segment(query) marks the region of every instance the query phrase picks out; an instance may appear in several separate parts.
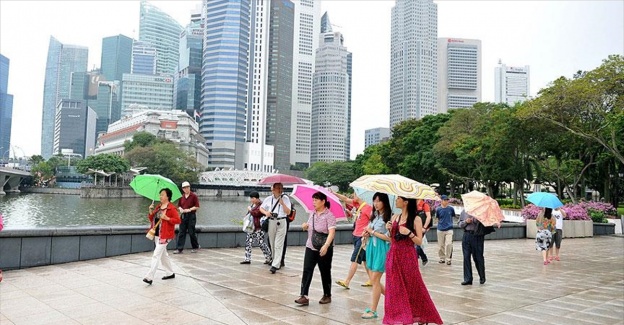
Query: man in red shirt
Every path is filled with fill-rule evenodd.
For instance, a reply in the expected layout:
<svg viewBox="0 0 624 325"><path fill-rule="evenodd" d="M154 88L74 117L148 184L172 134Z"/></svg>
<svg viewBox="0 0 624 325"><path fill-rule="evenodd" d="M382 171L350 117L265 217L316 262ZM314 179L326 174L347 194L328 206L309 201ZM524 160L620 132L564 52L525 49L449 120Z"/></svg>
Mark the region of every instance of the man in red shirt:
<svg viewBox="0 0 624 325"><path fill-rule="evenodd" d="M351 258L351 264L347 278L343 282L343 279L335 282L344 288L349 289L349 285L357 270L358 264L363 264L369 277L369 280L361 286L372 286L370 280L370 272L366 267L366 253L362 241L362 236L364 229L368 226L373 210L372 206L368 204L355 194L354 194L352 199L339 193L334 193L339 199L347 204L352 204L357 209L355 215L356 220L354 225L353 238L354 249Z"/></svg>
<svg viewBox="0 0 624 325"><path fill-rule="evenodd" d="M196 212L200 207L197 195L191 191L190 184L189 182L182 182L182 188L184 193L178 202L178 207L182 220L179 227L179 231L176 249L173 254L183 253L187 232L190 236L192 249L191 252L195 254L200 247L196 233Z"/></svg>
<svg viewBox="0 0 624 325"><path fill-rule="evenodd" d="M417 203L417 212L420 217L423 212L426 217L425 221L423 223L423 237L431 226L431 218L430 205L423 200L418 198ZM421 246L416 246L417 252L422 261L422 266L425 266L428 262L428 258Z"/></svg>

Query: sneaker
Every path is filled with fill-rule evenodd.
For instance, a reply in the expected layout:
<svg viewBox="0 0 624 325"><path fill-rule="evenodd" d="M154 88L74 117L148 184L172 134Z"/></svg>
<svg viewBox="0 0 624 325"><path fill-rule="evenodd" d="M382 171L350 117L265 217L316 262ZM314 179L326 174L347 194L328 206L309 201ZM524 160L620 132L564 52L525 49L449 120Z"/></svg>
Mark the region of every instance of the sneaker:
<svg viewBox="0 0 624 325"><path fill-rule="evenodd" d="M443 259L439 260L440 265L441 264L444 264L446 262L444 261L446 260Z"/></svg>
<svg viewBox="0 0 624 325"><path fill-rule="evenodd" d="M245 261L241 261L240 264L251 264L251 261L249 260L243 260Z"/></svg>
<svg viewBox="0 0 624 325"><path fill-rule="evenodd" d="M184 252L181 250L176 250L172 253L175 254L181 254Z"/></svg>
<svg viewBox="0 0 624 325"><path fill-rule="evenodd" d="M327 304L331 303L331 296L327 296L325 295L320 299L319 304Z"/></svg>
<svg viewBox="0 0 624 325"><path fill-rule="evenodd" d="M427 265L428 264L428 260L424 260L423 259L422 264L423 267Z"/></svg>
<svg viewBox="0 0 624 325"><path fill-rule="evenodd" d="M451 260L450 260L446 262L447 265L451 265Z"/></svg>
<svg viewBox="0 0 624 325"><path fill-rule="evenodd" d="M272 264L272 260L265 260L264 264L267 265Z"/></svg>
<svg viewBox="0 0 624 325"><path fill-rule="evenodd" d="M295 300L295 304L296 303L302 306L305 306L309 305L309 300L308 298L304 296L300 296L299 298Z"/></svg>

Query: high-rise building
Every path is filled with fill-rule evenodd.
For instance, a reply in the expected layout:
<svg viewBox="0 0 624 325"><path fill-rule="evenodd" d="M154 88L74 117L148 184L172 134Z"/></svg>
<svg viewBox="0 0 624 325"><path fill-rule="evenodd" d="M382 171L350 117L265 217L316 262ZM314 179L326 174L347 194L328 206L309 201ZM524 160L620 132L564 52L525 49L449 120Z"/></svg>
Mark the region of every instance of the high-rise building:
<svg viewBox="0 0 624 325"><path fill-rule="evenodd" d="M123 95L121 99L121 116L127 116L132 115L138 109L134 109L139 107L139 110L147 109L168 110L173 109L173 77L168 75L150 75L128 74L123 74L121 86Z"/></svg>
<svg viewBox="0 0 624 325"><path fill-rule="evenodd" d="M10 61L8 58L1 54L0 55L0 162L8 161L10 155L11 133L12 123L13 99L13 95L8 94L8 81Z"/></svg>
<svg viewBox="0 0 624 325"><path fill-rule="evenodd" d="M201 73L203 42L203 32L204 25L201 16L201 6L198 13L193 12L191 15L191 22L180 35L179 50L180 55L178 65L178 71L174 79L174 100L175 108L181 110L186 111L191 117L195 117L195 111L200 111L201 107Z"/></svg>
<svg viewBox="0 0 624 325"><path fill-rule="evenodd" d="M369 129L365 130L365 148L366 148L370 146L378 144L383 142L390 138L390 130L391 129L387 128L380 127L378 128Z"/></svg>
<svg viewBox="0 0 624 325"><path fill-rule="evenodd" d="M450 109L471 107L476 103L481 101L481 41L472 39L450 38L438 38L438 113L445 113Z"/></svg>
<svg viewBox="0 0 624 325"><path fill-rule="evenodd" d="M507 66L499 60L499 65L495 69L495 103L504 103L511 105L527 100L530 96L530 69L528 65L521 67L517 67Z"/></svg>
<svg viewBox="0 0 624 325"><path fill-rule="evenodd" d="M237 0L204 0L205 20L204 46L203 51L200 131L205 140L210 153L208 163L209 167L244 169L243 165L246 136L246 117L249 58L248 54L250 42L250 2ZM257 123L265 122L258 119Z"/></svg>
<svg viewBox="0 0 624 325"><path fill-rule="evenodd" d="M156 74L167 74L174 75L177 71L179 55L178 51L179 47L179 36L183 29L181 25L173 18L155 6L143 0L140 3L139 40L150 44L157 49Z"/></svg>
<svg viewBox="0 0 624 325"><path fill-rule="evenodd" d="M293 0L295 7L294 39L293 50L292 110L290 156L291 164L306 167L310 165L311 132L312 89L315 58L315 51L319 45L320 25L320 1L310 0Z"/></svg>
<svg viewBox="0 0 624 325"><path fill-rule="evenodd" d="M121 80L124 73L131 73L131 69L133 46L133 39L129 37L119 34L121 35L106 37L102 39L101 68L101 73L107 81Z"/></svg>
<svg viewBox="0 0 624 325"><path fill-rule="evenodd" d="M145 42L138 41L134 41L132 50L131 71L132 74L154 75L156 72L157 50L152 45Z"/></svg>
<svg viewBox="0 0 624 325"><path fill-rule="evenodd" d="M109 124L119 120L121 115L121 110L120 93L121 89L119 80L109 81L101 74L99 70L93 70L86 73L80 72L72 73L71 84L70 99L79 100L83 100L85 105L94 110L97 115L96 134L98 134L106 131Z"/></svg>
<svg viewBox="0 0 624 325"><path fill-rule="evenodd" d="M437 99L438 95L437 74L437 5L431 0L396 0L396 4L392 9L391 28L390 106L390 129L402 121L413 118L419 119L427 115L438 113Z"/></svg>
<svg viewBox="0 0 624 325"><path fill-rule="evenodd" d="M57 105L61 100L70 98L71 80L71 76L73 72L87 72L88 48L80 46L63 44L51 36L49 45L44 86L42 121L41 150L42 156L46 159L50 158L53 154L55 127L55 121Z"/></svg>
<svg viewBox="0 0 624 325"><path fill-rule="evenodd" d="M276 170L286 171L290 169L290 158L292 99L293 56L294 6L293 2L289 0L273 0L270 4L270 23L264 27L264 33L268 32L267 57L263 62L268 66L266 88L259 96L266 96L266 123L254 123L253 117L247 121L252 130L266 126L266 145L273 147L274 159L261 162L265 166L263 171L271 171L273 166ZM263 21L256 16L256 25L262 25ZM254 87L252 82L249 87Z"/></svg>
<svg viewBox="0 0 624 325"><path fill-rule="evenodd" d="M341 32L331 32L331 29L326 29L327 33L322 33L319 46L316 53L315 71L313 77L313 87L311 123L311 163L319 161L329 162L349 160L350 156L350 103L349 96L351 84L350 66L350 54L343 44L344 40ZM323 20L328 20L326 12Z"/></svg>
<svg viewBox="0 0 624 325"><path fill-rule="evenodd" d="M96 126L96 116L95 111L85 105L83 100L61 99L57 106L55 120L53 144L53 153L57 154L61 153L65 150L72 150L74 154L80 154L83 158L93 154L95 146L96 134L95 130Z"/></svg>

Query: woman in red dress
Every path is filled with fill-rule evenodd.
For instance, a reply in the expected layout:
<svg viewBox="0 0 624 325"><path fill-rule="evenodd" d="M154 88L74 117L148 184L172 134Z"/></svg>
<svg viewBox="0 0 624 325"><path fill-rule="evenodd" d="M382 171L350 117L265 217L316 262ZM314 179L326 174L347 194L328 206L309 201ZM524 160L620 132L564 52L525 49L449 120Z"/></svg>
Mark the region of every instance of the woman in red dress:
<svg viewBox="0 0 624 325"><path fill-rule="evenodd" d="M386 281L385 304L383 324L425 324L430 323L439 324L443 323L437 310L422 279L419 269L417 254L414 245L421 245L423 235L421 218L416 217L416 200L400 197L396 198L396 207L402 209L402 213L393 216L386 226L391 232L391 244L386 261Z"/></svg>

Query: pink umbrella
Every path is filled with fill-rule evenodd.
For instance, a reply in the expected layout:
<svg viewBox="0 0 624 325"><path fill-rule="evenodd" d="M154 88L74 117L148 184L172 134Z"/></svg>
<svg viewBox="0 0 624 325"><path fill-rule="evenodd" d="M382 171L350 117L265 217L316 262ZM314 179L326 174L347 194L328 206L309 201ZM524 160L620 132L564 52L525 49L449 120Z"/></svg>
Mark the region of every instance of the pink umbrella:
<svg viewBox="0 0 624 325"><path fill-rule="evenodd" d="M466 194L462 194L462 199L466 213L476 218L485 226L499 225L504 220L504 216L496 200L478 191L473 191Z"/></svg>
<svg viewBox="0 0 624 325"><path fill-rule="evenodd" d="M312 195L317 192L321 192L327 196L327 201L330 202L330 210L337 220L346 219L346 215L342 205L340 201L334 194L330 192L326 189L320 186L314 185L298 184L294 186L291 196L299 202L305 209L309 213L313 212L315 209L313 205L313 200Z"/></svg>
<svg viewBox="0 0 624 325"><path fill-rule="evenodd" d="M260 180L259 184L266 185L270 185L276 183L281 183L284 185L302 184L306 184L306 182L302 179L298 177L290 175L280 174L276 174L274 175L268 176Z"/></svg>

